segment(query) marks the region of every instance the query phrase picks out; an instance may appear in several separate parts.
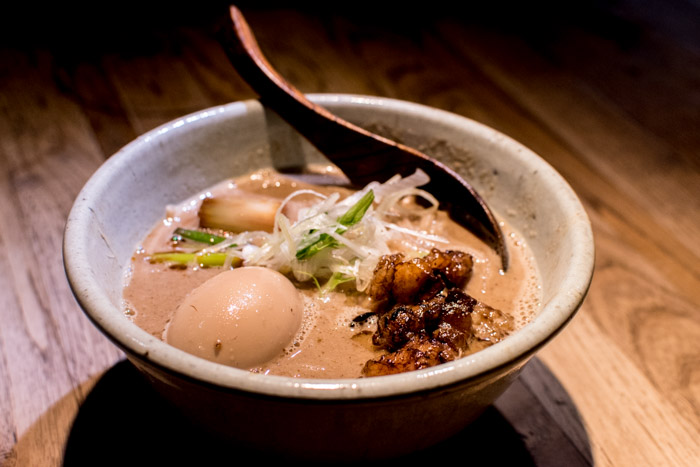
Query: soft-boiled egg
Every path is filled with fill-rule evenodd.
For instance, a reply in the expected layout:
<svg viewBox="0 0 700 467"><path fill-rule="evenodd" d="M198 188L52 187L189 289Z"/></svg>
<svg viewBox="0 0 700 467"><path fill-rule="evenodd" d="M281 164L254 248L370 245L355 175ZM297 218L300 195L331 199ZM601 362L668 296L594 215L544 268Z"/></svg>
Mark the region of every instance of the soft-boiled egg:
<svg viewBox="0 0 700 467"><path fill-rule="evenodd" d="M282 274L271 269L260 267L243 267L220 273L193 290L177 309L165 332L166 342L191 354L219 363L239 368L248 369L269 361L278 355L291 343L301 326L304 306L299 293L293 284Z"/></svg>

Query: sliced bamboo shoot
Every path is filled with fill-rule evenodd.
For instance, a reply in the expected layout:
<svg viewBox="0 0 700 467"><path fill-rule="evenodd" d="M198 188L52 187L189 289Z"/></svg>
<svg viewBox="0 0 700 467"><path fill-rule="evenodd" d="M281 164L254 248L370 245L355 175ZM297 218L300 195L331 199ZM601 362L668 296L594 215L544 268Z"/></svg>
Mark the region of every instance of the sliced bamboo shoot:
<svg viewBox="0 0 700 467"><path fill-rule="evenodd" d="M247 231L265 231L269 232L273 230L275 214L281 203L281 200L253 195L248 196L233 196L208 198L204 199L199 211L200 225L205 228L220 229L236 233Z"/></svg>

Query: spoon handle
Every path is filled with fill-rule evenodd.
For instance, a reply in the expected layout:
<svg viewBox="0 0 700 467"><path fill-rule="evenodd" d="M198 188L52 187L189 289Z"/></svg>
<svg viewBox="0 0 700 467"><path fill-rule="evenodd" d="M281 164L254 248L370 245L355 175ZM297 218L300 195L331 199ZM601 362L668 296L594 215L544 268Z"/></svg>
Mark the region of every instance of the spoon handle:
<svg viewBox="0 0 700 467"><path fill-rule="evenodd" d="M252 32L242 14L235 6L230 6L231 24L221 29L219 38L229 59L239 74L259 96L262 104L276 112L339 168L354 185L362 186L372 181L384 181L396 174L408 177L419 167L432 179L425 189L433 194L448 211L453 219L467 228L494 249L501 256L503 271L508 269L508 257L503 236L497 221L485 202L472 187L450 168L417 150L372 133L334 115L324 108L308 100L305 95L282 77L269 63L262 53Z"/></svg>
<svg viewBox="0 0 700 467"><path fill-rule="evenodd" d="M231 6L232 29L225 36L226 52L237 71L260 97L260 102L277 113L305 137L344 172L352 182L358 185L364 185L370 181L387 179L397 173L405 176L415 172L416 162L411 158L407 167L396 167L396 163L405 162L381 156L388 151L392 156L399 144L369 132L332 114L324 108L308 100L306 96L285 79L271 66L262 53L247 23L238 9ZM424 159L428 158L416 151L415 156Z"/></svg>

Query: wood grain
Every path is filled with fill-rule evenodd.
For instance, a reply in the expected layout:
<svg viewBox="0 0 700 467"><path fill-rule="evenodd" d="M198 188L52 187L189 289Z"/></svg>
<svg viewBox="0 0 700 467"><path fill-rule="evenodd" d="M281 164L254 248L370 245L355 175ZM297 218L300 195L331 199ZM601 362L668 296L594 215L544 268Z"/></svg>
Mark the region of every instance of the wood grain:
<svg viewBox="0 0 700 467"><path fill-rule="evenodd" d="M400 98L455 112L490 125L532 148L563 174L582 199L593 225L597 251L595 276L586 302L569 327L540 353L517 382L476 424L438 448L443 453L460 446L509 445L512 465L700 465L700 96L700 8L688 1L530 3L528 8L501 2L464 12L439 3L420 11L375 7L373 15L363 14L358 7L286 8L239 3L271 64L303 92L347 92ZM61 242L65 218L80 188L104 160L135 137L167 121L204 108L255 96L233 71L213 34L228 10L215 2L189 12L145 7L138 19L123 9L92 23L77 20L74 9L49 8L43 21L18 5L0 20L0 214L0 236L0 465L82 465L100 450L116 449L95 433L118 434L130 417L150 409L162 431L183 442L188 433L199 447L212 445L192 428L176 424L173 413L159 405L119 351L82 315L68 287L62 267ZM227 447L215 445L210 461L217 461ZM419 454L430 460L437 451Z"/></svg>
<svg viewBox="0 0 700 467"><path fill-rule="evenodd" d="M2 231L0 261L3 280L1 341L3 354L2 379L8 405L3 405L3 418L10 429L2 434L19 444L21 439L28 448L21 451L3 448L1 457L15 458L20 465L41 465L47 459L59 459L71 420L85 394L79 391L65 399L87 377L114 363L120 353L104 344L104 339L84 316L76 312L76 305L66 283L61 254L61 242L65 219L79 189L103 160L81 111L58 91L51 80L46 80L50 57L47 53L23 54L3 52L2 63L11 63L17 74L3 74L0 131L3 176L0 180L0 214L8 221Z"/></svg>

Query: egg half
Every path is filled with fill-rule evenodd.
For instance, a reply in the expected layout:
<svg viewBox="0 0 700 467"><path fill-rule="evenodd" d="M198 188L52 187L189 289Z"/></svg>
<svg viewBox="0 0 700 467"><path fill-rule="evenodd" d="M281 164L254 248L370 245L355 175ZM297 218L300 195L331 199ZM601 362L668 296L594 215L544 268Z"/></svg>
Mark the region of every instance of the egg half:
<svg viewBox="0 0 700 467"><path fill-rule="evenodd" d="M295 337L301 326L304 308L299 292L285 276L271 269L260 267L243 267L220 273L193 290L178 307L165 332L166 342L182 350L211 361L243 369L253 368L271 360L282 353Z"/></svg>

